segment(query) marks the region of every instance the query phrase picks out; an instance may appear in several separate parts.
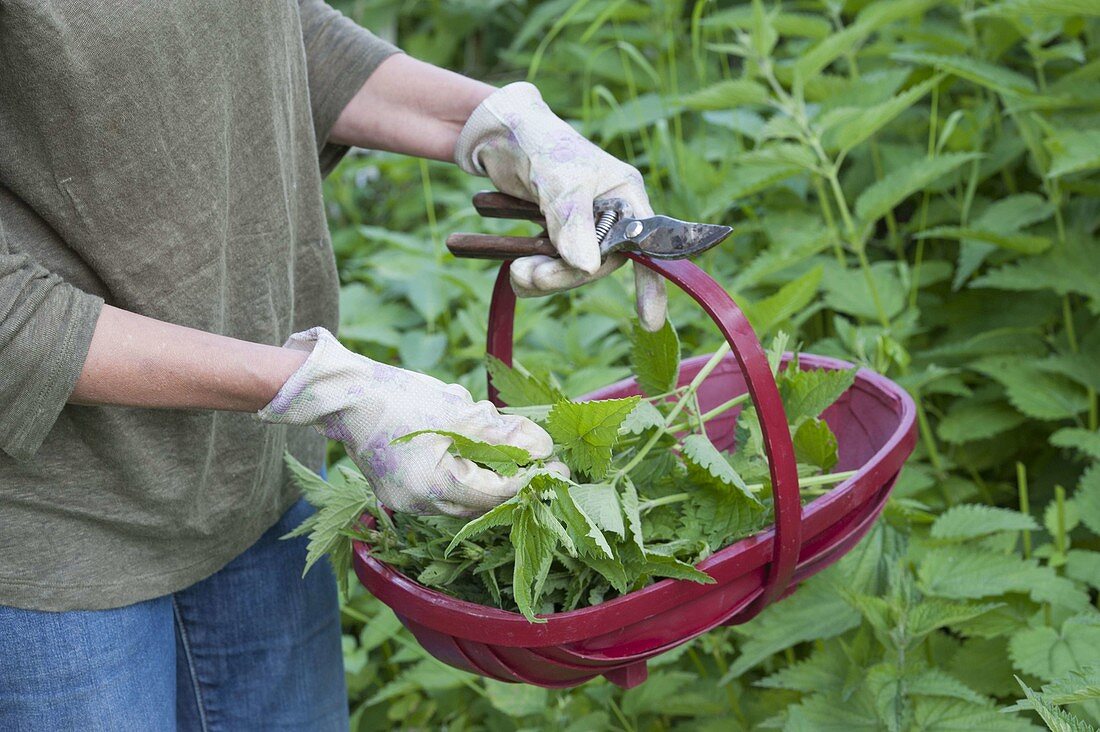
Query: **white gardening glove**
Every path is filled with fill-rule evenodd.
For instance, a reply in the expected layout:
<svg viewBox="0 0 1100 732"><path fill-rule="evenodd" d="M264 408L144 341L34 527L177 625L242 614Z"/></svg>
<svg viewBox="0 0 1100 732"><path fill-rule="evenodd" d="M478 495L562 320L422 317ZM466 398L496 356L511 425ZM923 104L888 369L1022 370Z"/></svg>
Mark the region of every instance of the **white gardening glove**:
<svg viewBox="0 0 1100 732"><path fill-rule="evenodd" d="M271 423L313 425L325 436L343 443L350 457L366 476L381 503L395 510L420 514L478 515L515 495L529 477L525 471L507 478L449 453L450 438L427 433L393 446L392 440L418 430L433 429L454 432L479 441L522 448L539 460L549 457L553 448L552 438L538 425L523 417L500 414L489 401L474 402L466 389L457 384L449 385L426 375L377 362L347 350L325 328L315 328L292 335L284 347L311 352L305 363L289 378L272 401L257 414L260 419ZM567 474L564 464L547 464L553 470Z"/></svg>
<svg viewBox="0 0 1100 732"><path fill-rule="evenodd" d="M476 108L461 131L455 150L456 163L468 173L489 177L500 191L538 204L547 221L547 232L560 257L534 256L517 259L510 268L514 291L521 297L539 296L572 288L608 274L626 261L624 255L612 254L602 265L595 229L593 205L597 199L620 198L628 204L635 219L653 215L640 172L592 144L547 107L535 86L519 81L495 91ZM667 298L663 278L641 265L634 266L638 314L644 327L652 331L664 324Z"/></svg>

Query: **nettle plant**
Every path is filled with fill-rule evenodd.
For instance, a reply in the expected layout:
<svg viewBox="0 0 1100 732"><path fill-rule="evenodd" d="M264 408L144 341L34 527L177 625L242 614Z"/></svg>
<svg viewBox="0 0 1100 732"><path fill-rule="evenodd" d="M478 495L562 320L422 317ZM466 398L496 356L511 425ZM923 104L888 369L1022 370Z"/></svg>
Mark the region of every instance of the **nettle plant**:
<svg viewBox="0 0 1100 732"><path fill-rule="evenodd" d="M659 577L709 583L715 580L693 566L715 551L765 528L772 520L769 470L757 417L745 393L703 412L696 395L700 386L729 353L728 345L718 349L687 385L677 386L681 346L672 325L652 334L634 325L630 359L644 396L573 402L547 377L512 369L490 356L488 367L508 411L526 416L544 425L556 444L552 459L566 463L571 472L569 479L551 471L521 448L485 444L452 432L424 430L396 438L399 443L431 431L452 439L451 452L508 477L524 471L530 478L517 495L474 520L389 513L377 503L363 475L345 468L340 479L327 483L297 463L290 463L296 479L318 512L294 532L311 537L307 567L328 553L340 578L347 578L353 540L366 541L373 556L423 583L468 601L519 611L531 622L541 622L535 614L572 610L642 588ZM837 463L837 440L820 414L853 384L855 370L799 369L797 357L782 371L779 366L788 337L780 334L768 353L784 404L798 461L801 488L810 496L851 476L851 472L828 473ZM707 435L707 423L739 407L735 450L720 451ZM364 512L375 517L372 529L361 526Z"/></svg>

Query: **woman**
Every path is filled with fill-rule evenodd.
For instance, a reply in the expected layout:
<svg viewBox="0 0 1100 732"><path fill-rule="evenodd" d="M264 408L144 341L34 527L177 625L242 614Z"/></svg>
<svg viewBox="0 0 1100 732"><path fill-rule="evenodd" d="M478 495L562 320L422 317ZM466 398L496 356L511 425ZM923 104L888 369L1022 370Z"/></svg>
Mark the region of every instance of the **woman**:
<svg viewBox="0 0 1100 732"><path fill-rule="evenodd" d="M303 544L277 539L309 514L281 465L285 451L319 469L326 436L341 441L386 504L400 510L468 516L481 512L514 494L518 483L449 456L445 437L424 436L391 448L391 437L431 426L548 455L551 440L536 424L473 401L463 388L353 354L336 342L338 280L321 202L321 180L351 144L455 162L505 191L540 203L560 258L533 257L514 263L512 284L521 295L540 295L580 285L617 267L620 257L601 263L593 229L592 204L598 197L623 197L640 217L652 213L638 172L599 150L552 114L529 83L494 88L407 57L317 0L247 4L186 0L153 3L7 0L0 4L0 404L0 729L6 730L339 729L348 726L333 576L317 570L302 580ZM640 315L648 328L664 322L664 290L640 267L636 275Z"/></svg>

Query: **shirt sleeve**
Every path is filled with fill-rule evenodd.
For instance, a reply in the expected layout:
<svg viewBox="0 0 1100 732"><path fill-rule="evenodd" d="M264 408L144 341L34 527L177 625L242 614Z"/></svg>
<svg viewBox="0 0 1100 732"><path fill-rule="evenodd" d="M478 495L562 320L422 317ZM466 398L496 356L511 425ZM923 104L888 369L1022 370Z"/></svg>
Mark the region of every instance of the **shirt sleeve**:
<svg viewBox="0 0 1100 732"><path fill-rule="evenodd" d="M103 302L100 298L72 286L25 255L9 251L0 221L0 406L0 449L15 459L25 459L33 456L49 433L70 396L83 367Z"/></svg>
<svg viewBox="0 0 1100 732"><path fill-rule="evenodd" d="M349 147L328 142L329 135L339 115L366 80L383 60L401 51L395 46L377 37L321 0L298 0L307 63L308 83L314 126L320 158L322 175L327 175L347 151Z"/></svg>

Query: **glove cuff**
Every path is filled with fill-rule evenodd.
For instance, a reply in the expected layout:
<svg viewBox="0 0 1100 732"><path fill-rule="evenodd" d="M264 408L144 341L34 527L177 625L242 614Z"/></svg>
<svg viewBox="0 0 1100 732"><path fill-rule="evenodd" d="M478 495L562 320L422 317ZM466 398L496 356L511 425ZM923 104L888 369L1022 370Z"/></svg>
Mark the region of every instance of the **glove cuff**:
<svg viewBox="0 0 1100 732"><path fill-rule="evenodd" d="M345 399L328 387L343 373L350 372L354 365L355 355L342 346L333 334L323 327L317 327L291 335L283 347L311 353L305 361L286 381L272 400L255 415L263 422L301 425L316 424L323 416L343 408Z"/></svg>
<svg viewBox="0 0 1100 732"><path fill-rule="evenodd" d="M528 82L515 82L497 90L484 99L469 117L460 133L455 148L455 162L461 169L473 175L487 177L488 173L479 159L481 149L497 140L513 139L526 118L534 111L553 114L545 104L537 88Z"/></svg>

